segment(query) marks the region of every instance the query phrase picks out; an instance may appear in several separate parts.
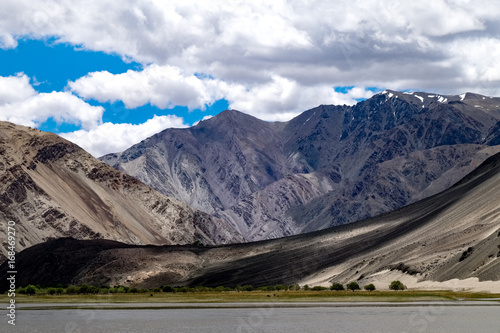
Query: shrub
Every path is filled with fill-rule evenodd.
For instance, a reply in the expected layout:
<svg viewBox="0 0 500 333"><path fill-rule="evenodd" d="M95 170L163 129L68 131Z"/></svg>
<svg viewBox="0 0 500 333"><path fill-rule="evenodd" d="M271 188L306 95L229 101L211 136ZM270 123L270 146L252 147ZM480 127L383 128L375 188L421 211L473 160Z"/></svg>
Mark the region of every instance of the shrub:
<svg viewBox="0 0 500 333"><path fill-rule="evenodd" d="M98 287L92 286L90 285L88 289L88 293L91 294L97 294L99 293L99 289Z"/></svg>
<svg viewBox="0 0 500 333"><path fill-rule="evenodd" d="M28 285L26 288L26 294L31 295L35 295L36 293L36 287L32 285Z"/></svg>
<svg viewBox="0 0 500 333"><path fill-rule="evenodd" d="M360 287L358 283L356 282L351 282L347 284L347 288L348 290L352 290L354 292L356 290L360 290Z"/></svg>
<svg viewBox="0 0 500 333"><path fill-rule="evenodd" d="M56 289L54 288L48 288L47 291L48 294L52 295L56 294Z"/></svg>
<svg viewBox="0 0 500 333"><path fill-rule="evenodd" d="M75 286L68 286L66 289L66 294L71 294L69 295L76 294L78 293L78 288Z"/></svg>
<svg viewBox="0 0 500 333"><path fill-rule="evenodd" d="M89 293L89 291L90 287L88 285L84 284L82 284L78 289L78 293L81 294L85 294Z"/></svg>
<svg viewBox="0 0 500 333"><path fill-rule="evenodd" d="M315 286L310 290L316 291L320 291L327 290L328 288L321 286Z"/></svg>
<svg viewBox="0 0 500 333"><path fill-rule="evenodd" d="M57 287L56 290L56 294L60 295L61 294L65 291L64 290L62 287Z"/></svg>
<svg viewBox="0 0 500 333"><path fill-rule="evenodd" d="M364 289L368 291L372 291L376 290L376 288L374 284L367 284L369 285L365 285L364 288Z"/></svg>
<svg viewBox="0 0 500 333"><path fill-rule="evenodd" d="M162 287L162 291L165 292L166 292L170 293L174 291L174 290L171 286L167 285L166 285Z"/></svg>
<svg viewBox="0 0 500 333"><path fill-rule="evenodd" d="M131 288L129 292L132 293L136 293L140 291L135 287L134 287L132 288Z"/></svg>
<svg viewBox="0 0 500 333"><path fill-rule="evenodd" d="M394 282L393 280L389 286L389 289L392 290L405 290L406 288L406 287L403 283L398 280L395 280Z"/></svg>
<svg viewBox="0 0 500 333"><path fill-rule="evenodd" d="M344 286L342 284L338 283L333 283L331 287L330 288L331 290L340 291L344 290Z"/></svg>
<svg viewBox="0 0 500 333"><path fill-rule="evenodd" d="M181 287L179 288L174 288L175 292L180 292L184 293L191 292L194 290L188 287Z"/></svg>
<svg viewBox="0 0 500 333"><path fill-rule="evenodd" d="M307 284L303 286L303 290L308 291L310 289L308 285Z"/></svg>
<svg viewBox="0 0 500 333"><path fill-rule="evenodd" d="M120 286L117 289L117 293L127 293L129 289L128 287Z"/></svg>

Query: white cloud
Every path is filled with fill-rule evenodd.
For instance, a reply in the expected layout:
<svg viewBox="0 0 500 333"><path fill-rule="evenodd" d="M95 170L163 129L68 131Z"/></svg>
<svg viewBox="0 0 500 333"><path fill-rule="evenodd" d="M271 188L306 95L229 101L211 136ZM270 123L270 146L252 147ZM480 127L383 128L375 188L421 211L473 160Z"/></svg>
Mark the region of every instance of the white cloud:
<svg viewBox="0 0 500 333"><path fill-rule="evenodd" d="M482 84L487 84L490 82L500 82L500 40L495 38L473 38L461 40L460 43L452 43L450 46L450 53L453 55L452 62L459 63L463 70L462 76L468 83L472 83L477 85ZM470 52L470 50L474 50L474 52Z"/></svg>
<svg viewBox="0 0 500 333"><path fill-rule="evenodd" d="M81 97L107 101L121 100L130 108L150 103L161 108L183 105L193 108L202 108L221 98L229 99L231 107L270 120L287 119L305 109L327 103L353 104L354 99L371 95L363 87L423 90L440 93L459 93L468 90L500 96L500 84L498 48L500 41L500 7L496 1L484 0L358 1L286 0L269 1L261 0L182 0L173 1L151 0L91 0L83 2L64 0L4 0L0 6L0 48L14 48L20 35L38 38L56 36L58 40L92 50L114 53L144 64L144 71L131 71L118 75L102 72L92 73L70 84L70 88ZM356 86L346 95L336 93L331 89L336 86ZM194 73L205 73L209 78L196 77Z"/></svg>
<svg viewBox="0 0 500 333"><path fill-rule="evenodd" d="M498 39L500 7L496 2L487 0L465 1L425 0L414 2L368 0L364 1L280 0L268 2L263 0L213 1L184 0L180 1L142 0L92 0L81 2L66 0L4 0L0 13L0 35L6 47L14 47L16 36L30 35L35 37L58 36L61 41L83 46L88 49L116 53L145 63L168 64L182 69L186 73L203 72L225 81L234 80L234 73L239 72L238 82L248 84L250 80L269 80L274 74L287 78L286 72L290 67L307 69L307 65L325 66L345 70L345 62L351 62L352 67L370 68L371 64L383 61L388 65L403 67L401 61L412 60L424 66L449 58L448 43L460 40L470 34L490 35ZM336 77L316 75L317 81L327 80L334 86ZM381 82L379 72L368 72L366 77Z"/></svg>
<svg viewBox="0 0 500 333"><path fill-rule="evenodd" d="M173 127L180 128L187 127L182 118L174 116L156 116L144 123L136 125L132 124L122 124L104 123L90 130L80 130L73 132L59 134L63 137L75 143L96 157L109 153L122 151L139 142L167 128Z"/></svg>
<svg viewBox="0 0 500 333"><path fill-rule="evenodd" d="M58 123L68 123L78 125L83 129L73 132L59 134L65 138L79 145L96 157L112 152L122 151L134 144L167 128L174 127L187 127L182 118L174 116L155 116L142 124L122 124L102 123L103 108L89 105L81 99L69 92L38 93L31 85L29 77L22 73L15 76L5 77L0 77L0 120L27 126L36 127L51 118ZM150 102L147 98L143 103ZM130 84L136 82L132 80Z"/></svg>
<svg viewBox="0 0 500 333"><path fill-rule="evenodd" d="M205 116L200 120L193 123L192 126L196 126L197 125L201 122L205 120L207 120L213 117L212 115L209 115Z"/></svg>
<svg viewBox="0 0 500 333"><path fill-rule="evenodd" d="M0 49L11 49L17 47L18 44L16 40L11 34L7 33L0 33Z"/></svg>
<svg viewBox="0 0 500 333"><path fill-rule="evenodd" d="M224 94L230 103L230 108L245 111L263 120L276 121L287 121L304 111L314 106L321 104L346 104L351 105L356 103L356 98L366 98L371 97L373 93L361 88L352 89L345 94L334 91L334 88L326 84L310 86L301 86L298 82L279 76L273 76L272 81L268 82L248 88L240 85L223 86Z"/></svg>
<svg viewBox="0 0 500 333"><path fill-rule="evenodd" d="M198 108L203 109L217 100L223 98L228 99L230 108L240 110L264 120L275 121L285 121L290 119L307 109L320 104L356 104L355 98L368 98L374 94L361 88L355 88L345 94L335 92L333 87L327 84L305 86L294 80L275 75L268 81L251 85L245 85L237 83L227 83L221 80L192 75L186 76L178 69L171 66L150 65L142 71L134 71L130 70L125 73L115 75L105 71L92 73L69 84L70 89L81 97L88 99L94 99L100 102L113 102L117 100L122 100L127 108L135 108L149 103L160 108L171 108L177 105L184 105L192 109Z"/></svg>
<svg viewBox="0 0 500 333"><path fill-rule="evenodd" d="M36 95L36 92L30 84L30 78L23 73L19 73L15 76L3 77L0 76L0 105L3 105L7 103L17 102L22 101L32 96Z"/></svg>
<svg viewBox="0 0 500 333"><path fill-rule="evenodd" d="M81 126L85 129L93 128L101 123L102 116L104 109L100 107L91 106L69 92L37 93L29 83L29 78L23 74L19 74L16 76L4 77L0 77L0 120L33 127L37 126L51 118L58 123L69 123Z"/></svg>
<svg viewBox="0 0 500 333"><path fill-rule="evenodd" d="M190 109L203 109L221 97L209 91L213 89L213 80L200 79L194 75L184 76L179 69L171 66L150 65L142 71L136 71L130 70L125 73L115 75L106 71L90 73L86 76L68 84L71 89L80 96L87 99L94 99L100 102L114 102L118 100L122 100L127 108L135 108L149 103L162 109L171 108L177 105L186 106Z"/></svg>

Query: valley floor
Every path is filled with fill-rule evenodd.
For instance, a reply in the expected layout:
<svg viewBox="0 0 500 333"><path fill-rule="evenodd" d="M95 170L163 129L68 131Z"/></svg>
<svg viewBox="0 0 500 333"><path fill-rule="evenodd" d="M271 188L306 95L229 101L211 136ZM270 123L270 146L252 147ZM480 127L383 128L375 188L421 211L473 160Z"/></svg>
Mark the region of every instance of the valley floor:
<svg viewBox="0 0 500 333"><path fill-rule="evenodd" d="M165 304L172 303L168 306L179 308L184 303L199 303L197 307L203 305L200 303L222 304L226 303L228 307L239 307L235 304L248 303L279 304L284 308L288 302L292 307L296 303L315 303L319 302L325 305L329 303L342 303L347 302L360 303L385 302L424 302L447 301L446 303L455 304L458 300L460 305L465 305L462 301L482 301L489 300L491 304L500 305L500 294L471 292L407 290L403 291L375 291L371 292L363 291L328 291L261 291L239 292L235 291L225 292L154 293L89 295L38 295L34 296L16 295L16 303L22 308L30 305L37 306L59 304L65 304L69 307L88 308L98 307L104 304L116 304L118 308L122 304L140 303L137 307L142 307L141 304L154 303L163 308L169 307ZM0 304L9 301L6 294L0 296Z"/></svg>

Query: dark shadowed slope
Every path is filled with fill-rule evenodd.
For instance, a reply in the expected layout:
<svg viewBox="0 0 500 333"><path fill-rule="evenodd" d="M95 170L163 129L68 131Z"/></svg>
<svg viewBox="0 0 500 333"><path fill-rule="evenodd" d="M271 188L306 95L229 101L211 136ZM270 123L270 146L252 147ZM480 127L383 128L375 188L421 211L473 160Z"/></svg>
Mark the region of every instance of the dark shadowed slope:
<svg viewBox="0 0 500 333"><path fill-rule="evenodd" d="M306 282L325 283L329 281L345 282L355 280L364 281L397 271L412 275L418 279L442 281L457 278L477 277L481 280L500 280L500 154L489 159L477 169L454 186L439 194L393 212L360 222L302 235L253 243L201 248L191 247L164 247L115 245L101 241L56 240L27 249L18 255L19 268L26 272L21 277L20 285L49 281L65 283L122 284L149 287L167 284L216 286L223 285L251 284L255 286L283 283L302 283ZM75 265L73 253L77 253L79 265ZM4 289L6 279L2 276L0 281ZM60 271L73 272L61 276ZM59 254L54 260L53 253Z"/></svg>

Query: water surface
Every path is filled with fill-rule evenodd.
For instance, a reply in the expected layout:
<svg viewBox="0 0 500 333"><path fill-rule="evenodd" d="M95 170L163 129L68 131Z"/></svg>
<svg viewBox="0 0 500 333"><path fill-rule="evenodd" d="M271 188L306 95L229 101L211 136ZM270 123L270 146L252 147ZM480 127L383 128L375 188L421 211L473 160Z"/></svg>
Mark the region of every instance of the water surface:
<svg viewBox="0 0 500 333"><path fill-rule="evenodd" d="M410 304L376 306L372 305L356 306L324 306L285 308L268 304L258 308L148 309L96 309L18 310L15 330L6 323L4 311L4 319L0 326L0 332L33 332L104 333L161 332L190 333L227 333L232 332L285 333L384 332L489 332L500 333L500 306L489 306L485 304L477 303L473 306L460 305L444 306L438 303L422 305L408 305Z"/></svg>

